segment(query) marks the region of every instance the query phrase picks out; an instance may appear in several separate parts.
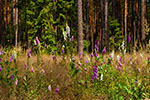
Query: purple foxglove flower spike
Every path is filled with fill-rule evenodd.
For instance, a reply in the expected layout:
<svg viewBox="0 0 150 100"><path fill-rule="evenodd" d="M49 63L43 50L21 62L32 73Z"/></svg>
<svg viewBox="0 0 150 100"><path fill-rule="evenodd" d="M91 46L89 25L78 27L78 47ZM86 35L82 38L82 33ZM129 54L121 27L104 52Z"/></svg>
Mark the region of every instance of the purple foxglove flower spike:
<svg viewBox="0 0 150 100"><path fill-rule="evenodd" d="M87 59L85 62L86 63L88 63Z"/></svg>
<svg viewBox="0 0 150 100"><path fill-rule="evenodd" d="M31 48L28 52L28 57L31 58L32 57L31 54Z"/></svg>
<svg viewBox="0 0 150 100"><path fill-rule="evenodd" d="M148 57L148 61L150 62L150 57Z"/></svg>
<svg viewBox="0 0 150 100"><path fill-rule="evenodd" d="M45 70L42 70L42 74L45 74Z"/></svg>
<svg viewBox="0 0 150 100"><path fill-rule="evenodd" d="M38 38L37 36L36 39L36 45L39 45L40 43L39 39Z"/></svg>
<svg viewBox="0 0 150 100"><path fill-rule="evenodd" d="M92 58L94 56L92 52L91 55Z"/></svg>
<svg viewBox="0 0 150 100"><path fill-rule="evenodd" d="M71 41L74 41L74 36L72 36L71 39Z"/></svg>
<svg viewBox="0 0 150 100"><path fill-rule="evenodd" d="M24 68L27 69L27 65L25 63Z"/></svg>
<svg viewBox="0 0 150 100"><path fill-rule="evenodd" d="M10 78L11 78L12 81L14 78L12 74Z"/></svg>
<svg viewBox="0 0 150 100"><path fill-rule="evenodd" d="M53 56L53 60L55 60L55 56Z"/></svg>
<svg viewBox="0 0 150 100"><path fill-rule="evenodd" d="M57 89L56 87L56 93L60 92L59 91L58 87Z"/></svg>
<svg viewBox="0 0 150 100"><path fill-rule="evenodd" d="M79 62L79 64L78 62L79 66L83 65Z"/></svg>
<svg viewBox="0 0 150 100"><path fill-rule="evenodd" d="M0 73L2 71L2 67L0 65Z"/></svg>
<svg viewBox="0 0 150 100"><path fill-rule="evenodd" d="M93 65L93 74L92 79L97 79L98 81L98 68L96 64L94 67Z"/></svg>
<svg viewBox="0 0 150 100"><path fill-rule="evenodd" d="M87 68L84 68L84 71L87 71Z"/></svg>
<svg viewBox="0 0 150 100"><path fill-rule="evenodd" d="M13 60L13 55L11 55L10 62L14 61Z"/></svg>
<svg viewBox="0 0 150 100"><path fill-rule="evenodd" d="M96 51L99 51L99 41L97 39L95 42L95 47Z"/></svg>
<svg viewBox="0 0 150 100"><path fill-rule="evenodd" d="M104 55L106 52L106 48L104 48L102 52Z"/></svg>
<svg viewBox="0 0 150 100"><path fill-rule="evenodd" d="M64 49L62 49L62 54L64 54Z"/></svg>
<svg viewBox="0 0 150 100"><path fill-rule="evenodd" d="M0 62L2 62L2 59L0 57Z"/></svg>
<svg viewBox="0 0 150 100"><path fill-rule="evenodd" d="M34 72L34 68L32 66L31 72Z"/></svg>
<svg viewBox="0 0 150 100"><path fill-rule="evenodd" d="M128 39L128 43L132 42L131 41L131 38L129 34Z"/></svg>
<svg viewBox="0 0 150 100"><path fill-rule="evenodd" d="M52 51L52 55L55 55L55 51Z"/></svg>
<svg viewBox="0 0 150 100"><path fill-rule="evenodd" d="M94 51L96 52L94 53L96 58L98 55L96 51Z"/></svg>

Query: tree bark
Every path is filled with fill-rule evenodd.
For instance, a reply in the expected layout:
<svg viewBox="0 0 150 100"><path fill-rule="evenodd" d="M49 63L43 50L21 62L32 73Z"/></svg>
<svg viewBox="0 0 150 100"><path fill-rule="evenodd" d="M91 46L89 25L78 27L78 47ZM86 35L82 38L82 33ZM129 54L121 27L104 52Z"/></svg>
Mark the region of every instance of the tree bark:
<svg viewBox="0 0 150 100"><path fill-rule="evenodd" d="M105 40L107 44L106 43L107 47L107 50L109 50L109 37L108 24L108 0L105 0L105 33L106 35Z"/></svg>
<svg viewBox="0 0 150 100"><path fill-rule="evenodd" d="M144 9L145 7L145 0L141 0L141 30L142 38L142 42L144 42L145 38L144 23L145 21Z"/></svg>
<svg viewBox="0 0 150 100"><path fill-rule="evenodd" d="M88 42L89 38L89 0L86 0L86 39ZM87 51L88 53L88 49L87 47Z"/></svg>
<svg viewBox="0 0 150 100"><path fill-rule="evenodd" d="M125 23L124 21L125 27L125 29L124 27L125 31L125 44L126 46L124 47L127 47L127 0L124 0L125 8L125 14L124 19Z"/></svg>
<svg viewBox="0 0 150 100"><path fill-rule="evenodd" d="M77 5L78 9L77 7L78 19L78 51L79 55L81 53L83 53L83 34L82 30L83 32L82 27L82 0L78 0Z"/></svg>
<svg viewBox="0 0 150 100"><path fill-rule="evenodd" d="M132 2L132 45L135 46L136 38L136 29L135 16L135 4L134 0Z"/></svg>
<svg viewBox="0 0 150 100"><path fill-rule="evenodd" d="M93 14L93 0L90 0L90 7L89 11L90 21L90 34L92 46L92 53L94 49L94 35L93 37L94 33L93 26L94 21L93 23L94 19Z"/></svg>
<svg viewBox="0 0 150 100"><path fill-rule="evenodd" d="M104 7L103 0L100 0L100 5L101 13L100 11L101 21L101 38L102 42L101 40L102 46L103 47L105 46L105 40L104 27ZM102 49L103 49L103 48L102 48Z"/></svg>

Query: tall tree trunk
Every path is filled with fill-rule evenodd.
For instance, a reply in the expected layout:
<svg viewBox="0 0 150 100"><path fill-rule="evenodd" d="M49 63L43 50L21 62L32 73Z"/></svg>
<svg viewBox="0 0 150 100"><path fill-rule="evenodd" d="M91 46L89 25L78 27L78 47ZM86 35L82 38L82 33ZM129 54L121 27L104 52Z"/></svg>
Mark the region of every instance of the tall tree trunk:
<svg viewBox="0 0 150 100"><path fill-rule="evenodd" d="M123 18L123 11L122 6L123 8L122 4L122 0L120 0L120 6L121 10L120 8L121 16L120 15L121 19L120 17L121 21L121 28L122 36L123 38L124 31Z"/></svg>
<svg viewBox="0 0 150 100"><path fill-rule="evenodd" d="M112 0L112 15L115 19L116 15L116 0Z"/></svg>
<svg viewBox="0 0 150 100"><path fill-rule="evenodd" d="M77 7L78 19L78 51L79 55L81 53L83 53L83 35L82 30L83 32L82 27L82 0L78 0L77 5L78 9Z"/></svg>
<svg viewBox="0 0 150 100"><path fill-rule="evenodd" d="M94 19L93 14L94 16L93 11L93 0L90 0L90 7L89 11L90 21L90 34L92 46L92 53L94 49L94 37L93 34L94 36L93 25L94 21L93 23Z"/></svg>
<svg viewBox="0 0 150 100"><path fill-rule="evenodd" d="M105 31L106 37L105 35L105 40L107 44L105 45L107 45L107 49L109 52L109 37L108 24L108 0L105 0Z"/></svg>
<svg viewBox="0 0 150 100"><path fill-rule="evenodd" d="M101 13L100 11L101 21L101 35L102 33L101 38L102 36L101 40L102 38L101 44L102 42L102 47L106 46L105 45L105 40L104 27L104 4L103 0L100 0L100 5Z"/></svg>
<svg viewBox="0 0 150 100"><path fill-rule="evenodd" d="M86 39L88 42L89 38L89 0L86 0ZM88 53L88 49L87 47L87 51Z"/></svg>
<svg viewBox="0 0 150 100"><path fill-rule="evenodd" d="M124 19L125 23L124 21L125 27L125 29L124 27L125 31L125 44L126 46L124 47L127 47L127 0L124 0L125 8L125 14Z"/></svg>
<svg viewBox="0 0 150 100"><path fill-rule="evenodd" d="M142 46L144 47L145 33L144 27L145 17L144 12L145 4L145 0L141 0L141 31L142 39L142 43L143 45Z"/></svg>
<svg viewBox="0 0 150 100"><path fill-rule="evenodd" d="M134 0L132 2L132 45L135 46L136 38L136 27L135 24L136 26L135 21L135 4Z"/></svg>
<svg viewBox="0 0 150 100"><path fill-rule="evenodd" d="M4 23L3 16L4 16L3 13L3 0L0 0L0 44L2 47L3 43L3 32L4 28L3 21Z"/></svg>
<svg viewBox="0 0 150 100"><path fill-rule="evenodd" d="M18 38L18 7L16 7L15 10L15 45L17 49L17 45L18 41L17 42ZM18 4L18 0L16 0L15 4Z"/></svg>
<svg viewBox="0 0 150 100"><path fill-rule="evenodd" d="M101 27L102 23L101 14L101 4L99 2L99 8L98 6L99 12L99 21L98 19L99 23L98 25L99 27L98 35L99 39L99 47L101 51L102 47L102 31Z"/></svg>

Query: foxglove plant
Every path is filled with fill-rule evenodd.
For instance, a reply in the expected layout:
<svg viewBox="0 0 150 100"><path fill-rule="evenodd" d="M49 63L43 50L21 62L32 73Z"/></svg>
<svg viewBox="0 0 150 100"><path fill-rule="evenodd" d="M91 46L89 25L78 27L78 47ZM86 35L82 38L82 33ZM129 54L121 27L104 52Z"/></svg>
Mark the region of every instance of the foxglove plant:
<svg viewBox="0 0 150 100"><path fill-rule="evenodd" d="M98 53L99 50L99 41L97 39L95 42L95 48Z"/></svg>
<svg viewBox="0 0 150 100"><path fill-rule="evenodd" d="M131 41L131 38L129 34L128 39L128 43L132 42Z"/></svg>
<svg viewBox="0 0 150 100"><path fill-rule="evenodd" d="M11 55L10 60L11 63L13 60L13 55Z"/></svg>
<svg viewBox="0 0 150 100"><path fill-rule="evenodd" d="M10 77L12 81L14 78L14 76L12 75Z"/></svg>
<svg viewBox="0 0 150 100"><path fill-rule="evenodd" d="M0 64L0 73L2 70L2 68Z"/></svg>
<svg viewBox="0 0 150 100"><path fill-rule="evenodd" d="M93 72L92 79L94 79L98 80L98 66L95 64L93 67Z"/></svg>
<svg viewBox="0 0 150 100"><path fill-rule="evenodd" d="M57 89L56 87L56 93L60 92L59 91L58 87Z"/></svg>

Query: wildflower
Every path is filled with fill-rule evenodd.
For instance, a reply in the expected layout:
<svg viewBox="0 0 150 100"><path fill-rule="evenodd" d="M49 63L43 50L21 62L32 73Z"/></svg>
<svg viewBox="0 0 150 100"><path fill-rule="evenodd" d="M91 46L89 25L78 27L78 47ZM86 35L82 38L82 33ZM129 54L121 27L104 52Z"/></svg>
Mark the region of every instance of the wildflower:
<svg viewBox="0 0 150 100"><path fill-rule="evenodd" d="M2 68L0 64L0 73L2 70Z"/></svg>
<svg viewBox="0 0 150 100"><path fill-rule="evenodd" d="M45 70L42 70L42 74L45 74Z"/></svg>
<svg viewBox="0 0 150 100"><path fill-rule="evenodd" d="M128 39L128 43L132 42L131 41L131 38L129 34Z"/></svg>
<svg viewBox="0 0 150 100"><path fill-rule="evenodd" d="M101 74L101 80L103 80L103 74Z"/></svg>
<svg viewBox="0 0 150 100"><path fill-rule="evenodd" d="M119 61L120 56L118 54L116 60Z"/></svg>
<svg viewBox="0 0 150 100"><path fill-rule="evenodd" d="M96 51L99 51L99 41L97 39L95 42L95 47Z"/></svg>
<svg viewBox="0 0 150 100"><path fill-rule="evenodd" d="M118 70L121 71L121 67L119 65Z"/></svg>
<svg viewBox="0 0 150 100"><path fill-rule="evenodd" d="M87 59L85 62L86 63L88 63Z"/></svg>
<svg viewBox="0 0 150 100"><path fill-rule="evenodd" d="M62 54L64 54L64 49L62 49Z"/></svg>
<svg viewBox="0 0 150 100"><path fill-rule="evenodd" d="M17 55L16 51L14 49L12 56L13 54L13 58L16 59Z"/></svg>
<svg viewBox="0 0 150 100"><path fill-rule="evenodd" d="M82 60L82 57L79 59Z"/></svg>
<svg viewBox="0 0 150 100"><path fill-rule="evenodd" d="M27 69L27 65L25 63L24 68Z"/></svg>
<svg viewBox="0 0 150 100"><path fill-rule="evenodd" d="M139 67L138 70L139 74L141 71Z"/></svg>
<svg viewBox="0 0 150 100"><path fill-rule="evenodd" d="M91 55L92 58L94 56L92 52Z"/></svg>
<svg viewBox="0 0 150 100"><path fill-rule="evenodd" d="M84 68L84 71L87 71L87 68Z"/></svg>
<svg viewBox="0 0 150 100"><path fill-rule="evenodd" d="M119 60L119 66L122 67L122 64Z"/></svg>
<svg viewBox="0 0 150 100"><path fill-rule="evenodd" d="M66 22L66 33L70 38L70 28Z"/></svg>
<svg viewBox="0 0 150 100"><path fill-rule="evenodd" d="M96 51L95 52L94 54L96 58L98 55Z"/></svg>
<svg viewBox="0 0 150 100"><path fill-rule="evenodd" d="M76 71L78 68L76 64L75 67Z"/></svg>
<svg viewBox="0 0 150 100"><path fill-rule="evenodd" d="M0 49L0 55L2 55L2 51Z"/></svg>
<svg viewBox="0 0 150 100"><path fill-rule="evenodd" d="M114 59L114 51L112 51L111 56L112 59Z"/></svg>
<svg viewBox="0 0 150 100"><path fill-rule="evenodd" d="M12 81L14 78L12 74L10 78L11 78Z"/></svg>
<svg viewBox="0 0 150 100"><path fill-rule="evenodd" d="M112 59L110 55L108 59L108 64L110 64Z"/></svg>
<svg viewBox="0 0 150 100"><path fill-rule="evenodd" d="M13 60L13 55L11 55L10 62L14 61Z"/></svg>
<svg viewBox="0 0 150 100"><path fill-rule="evenodd" d="M18 80L17 78L15 84L17 85L18 84Z"/></svg>
<svg viewBox="0 0 150 100"><path fill-rule="evenodd" d="M148 57L148 61L150 62L150 57Z"/></svg>
<svg viewBox="0 0 150 100"><path fill-rule="evenodd" d="M49 85L48 88L49 91L51 91L51 85Z"/></svg>
<svg viewBox="0 0 150 100"><path fill-rule="evenodd" d="M40 43L39 39L38 38L37 36L36 39L36 45L39 45Z"/></svg>
<svg viewBox="0 0 150 100"><path fill-rule="evenodd" d="M0 57L0 62L2 62L2 59Z"/></svg>
<svg viewBox="0 0 150 100"><path fill-rule="evenodd" d="M57 89L56 87L56 93L60 92L59 91L58 87Z"/></svg>
<svg viewBox="0 0 150 100"><path fill-rule="evenodd" d="M140 53L141 58L144 59L144 57L142 53Z"/></svg>
<svg viewBox="0 0 150 100"><path fill-rule="evenodd" d="M122 64L122 57L120 57L120 61Z"/></svg>
<svg viewBox="0 0 150 100"><path fill-rule="evenodd" d="M78 63L80 67L82 65L79 61Z"/></svg>
<svg viewBox="0 0 150 100"><path fill-rule="evenodd" d="M52 51L52 55L55 55L55 51Z"/></svg>
<svg viewBox="0 0 150 100"><path fill-rule="evenodd" d="M105 47L102 52L104 55L106 52L106 47Z"/></svg>
<svg viewBox="0 0 150 100"><path fill-rule="evenodd" d="M74 36L72 36L71 39L71 41L74 41Z"/></svg>
<svg viewBox="0 0 150 100"><path fill-rule="evenodd" d="M92 79L97 79L98 81L98 68L96 64L94 67L93 65L93 74Z"/></svg>
<svg viewBox="0 0 150 100"><path fill-rule="evenodd" d="M53 56L53 60L55 60L55 56Z"/></svg>
<svg viewBox="0 0 150 100"><path fill-rule="evenodd" d="M79 55L80 56L83 54L80 52Z"/></svg>
<svg viewBox="0 0 150 100"><path fill-rule="evenodd" d="M31 72L34 72L34 68L32 66Z"/></svg>
<svg viewBox="0 0 150 100"><path fill-rule="evenodd" d="M28 52L28 57L31 58L32 57L31 54L31 48Z"/></svg>
<svg viewBox="0 0 150 100"><path fill-rule="evenodd" d="M66 30L65 32L63 28L63 32L64 40L66 40L67 36Z"/></svg>

